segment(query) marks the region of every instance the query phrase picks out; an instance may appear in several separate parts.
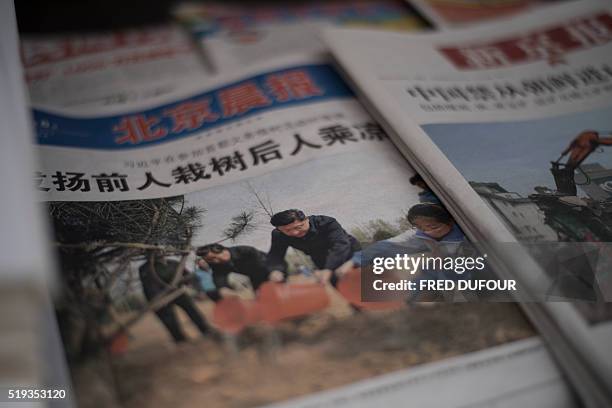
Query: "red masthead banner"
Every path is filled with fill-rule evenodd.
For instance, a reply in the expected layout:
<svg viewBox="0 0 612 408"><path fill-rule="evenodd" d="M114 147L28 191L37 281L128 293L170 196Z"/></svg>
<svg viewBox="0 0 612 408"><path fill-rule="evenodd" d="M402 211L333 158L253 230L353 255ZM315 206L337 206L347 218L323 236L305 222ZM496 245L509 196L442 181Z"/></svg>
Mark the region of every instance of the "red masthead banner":
<svg viewBox="0 0 612 408"><path fill-rule="evenodd" d="M609 43L612 39L612 16L606 11L589 16L573 20L562 26L556 26L532 32L525 35L488 43L457 47L443 47L438 49L458 68L465 70L495 68L545 60L552 65L565 63L564 54L575 51L584 50L600 45Z"/></svg>

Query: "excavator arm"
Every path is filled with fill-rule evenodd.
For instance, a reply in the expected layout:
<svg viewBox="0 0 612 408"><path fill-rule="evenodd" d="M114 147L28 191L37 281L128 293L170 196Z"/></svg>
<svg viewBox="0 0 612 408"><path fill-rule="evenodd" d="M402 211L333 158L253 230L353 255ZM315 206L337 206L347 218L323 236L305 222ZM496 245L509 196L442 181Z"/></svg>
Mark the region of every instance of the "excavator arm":
<svg viewBox="0 0 612 408"><path fill-rule="evenodd" d="M597 131L584 131L577 135L566 149L561 154L557 161L552 162L551 172L553 175L558 191L567 195L576 195L577 191L574 179L575 169L598 147L602 145L612 145L612 135L601 137ZM561 159L569 153L569 158L565 164L561 163Z"/></svg>

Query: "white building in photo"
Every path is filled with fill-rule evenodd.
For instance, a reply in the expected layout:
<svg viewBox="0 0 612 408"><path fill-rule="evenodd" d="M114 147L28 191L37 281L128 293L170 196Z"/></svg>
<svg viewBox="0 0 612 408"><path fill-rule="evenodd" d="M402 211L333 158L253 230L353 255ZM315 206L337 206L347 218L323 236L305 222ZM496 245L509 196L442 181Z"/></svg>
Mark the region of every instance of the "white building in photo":
<svg viewBox="0 0 612 408"><path fill-rule="evenodd" d="M579 186L591 199L602 202L612 200L612 169L608 169L598 163L591 163L589 164L582 164L581 167L582 174L586 175L588 178L585 183L580 183ZM583 178L583 176L579 176L578 177Z"/></svg>
<svg viewBox="0 0 612 408"><path fill-rule="evenodd" d="M545 223L545 219L544 215L537 205L529 199L514 192L509 192L502 187L497 183L475 182L470 183L475 190L496 213L498 213L511 230L520 240L529 241L557 241L557 235L555 231Z"/></svg>

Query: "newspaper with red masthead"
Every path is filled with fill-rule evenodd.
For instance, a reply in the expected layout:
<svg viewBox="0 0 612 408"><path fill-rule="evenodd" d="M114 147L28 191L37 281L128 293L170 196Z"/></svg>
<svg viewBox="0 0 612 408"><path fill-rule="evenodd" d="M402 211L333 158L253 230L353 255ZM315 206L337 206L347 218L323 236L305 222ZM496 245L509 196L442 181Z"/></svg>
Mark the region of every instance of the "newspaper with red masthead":
<svg viewBox="0 0 612 408"><path fill-rule="evenodd" d="M468 30L424 35L396 34L346 29L328 30L324 35L344 74L411 163L416 167L457 218L467 234L493 257L501 276L514 276L522 290L515 294L544 333L550 339L570 377L583 384L582 395L594 406L609 405L612 362L606 352L612 333L610 306L610 264L612 233L612 199L610 193L612 174L610 104L612 88L612 10L607 3L579 2L552 6L513 19Z"/></svg>

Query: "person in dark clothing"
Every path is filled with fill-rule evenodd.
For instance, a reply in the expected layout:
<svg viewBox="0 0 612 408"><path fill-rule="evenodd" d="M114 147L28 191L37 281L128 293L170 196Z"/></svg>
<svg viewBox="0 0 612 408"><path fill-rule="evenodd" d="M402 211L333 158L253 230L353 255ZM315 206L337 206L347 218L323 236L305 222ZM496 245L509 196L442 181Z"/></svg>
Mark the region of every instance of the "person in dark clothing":
<svg viewBox="0 0 612 408"><path fill-rule="evenodd" d="M291 209L273 215L270 222L275 228L271 235L271 246L268 256L268 266L270 270L284 272L286 264L284 260L287 249L291 247L299 250L310 256L318 270L314 273L320 280L328 281L335 286L338 280L335 270L349 260L362 248L356 238L347 233L338 222L332 217L321 215L306 216L301 210Z"/></svg>
<svg viewBox="0 0 612 408"><path fill-rule="evenodd" d="M147 261L139 268L139 275L145 296L149 302L161 294L171 289L170 285L179 267L179 262L172 260L168 260L158 252L149 252ZM155 313L177 343L182 342L187 340L176 314L174 306L182 308L203 335L210 335L210 329L207 324L205 319L189 295L185 293L183 293L172 301L159 309ZM184 284L187 280L184 278L189 278L189 272L183 268L181 279L178 281Z"/></svg>
<svg viewBox="0 0 612 408"><path fill-rule="evenodd" d="M421 176L416 174L410 178L409 181L411 184L421 189L422 191L418 193L419 198L419 202L423 203L427 203L442 204L438 198L429 187Z"/></svg>
<svg viewBox="0 0 612 408"><path fill-rule="evenodd" d="M266 254L250 246L240 246L226 247L220 244L215 243L200 247L196 250L196 254L204 259L211 267L213 274L213 279L215 286L222 296L229 293L230 286L228 282L228 275L232 272L247 276L249 279L254 290L256 290L265 282L269 280L280 282L285 281L286 273L274 274L271 276L267 263ZM286 263L285 266L283 270L286 270Z"/></svg>

